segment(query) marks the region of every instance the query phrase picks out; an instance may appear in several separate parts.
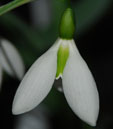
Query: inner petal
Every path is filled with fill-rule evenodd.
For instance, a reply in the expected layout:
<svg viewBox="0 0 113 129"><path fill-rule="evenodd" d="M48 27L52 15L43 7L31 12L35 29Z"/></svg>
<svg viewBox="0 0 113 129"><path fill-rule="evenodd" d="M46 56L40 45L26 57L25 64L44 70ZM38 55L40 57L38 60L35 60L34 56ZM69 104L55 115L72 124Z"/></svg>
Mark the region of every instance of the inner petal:
<svg viewBox="0 0 113 129"><path fill-rule="evenodd" d="M69 46L68 42L65 42L61 43L61 45L59 47L57 55L57 68L56 79L59 79L61 77L62 79L62 76L66 63L69 56Z"/></svg>

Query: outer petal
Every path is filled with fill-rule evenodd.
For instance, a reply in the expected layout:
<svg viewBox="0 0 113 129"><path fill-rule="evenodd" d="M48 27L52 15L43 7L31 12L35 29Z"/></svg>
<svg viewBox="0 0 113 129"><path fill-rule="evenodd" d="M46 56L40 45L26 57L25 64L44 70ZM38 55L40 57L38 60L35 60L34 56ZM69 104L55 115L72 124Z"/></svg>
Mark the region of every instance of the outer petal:
<svg viewBox="0 0 113 129"><path fill-rule="evenodd" d="M53 47L43 55L34 63L25 76L20 85L15 96L13 104L13 114L20 114L29 111L34 108L46 97L52 86L55 78L57 65L57 47L56 45Z"/></svg>
<svg viewBox="0 0 113 129"><path fill-rule="evenodd" d="M74 44L74 43L73 39L70 44L70 55L65 68L64 70L63 77L63 88L65 96L67 100L67 101L72 109L76 114L79 117L84 121L93 126L97 125L96 124L96 121L98 116L99 108L99 100L98 93L95 82L91 73L87 65L80 55L77 49Z"/></svg>
<svg viewBox="0 0 113 129"><path fill-rule="evenodd" d="M1 39L0 50L0 63L5 71L9 74L13 76L17 76L19 78L17 79L22 79L23 76L25 71L24 69L24 65L22 60L18 52L14 46L8 41L3 39L2 41ZM2 46L2 50L1 48Z"/></svg>

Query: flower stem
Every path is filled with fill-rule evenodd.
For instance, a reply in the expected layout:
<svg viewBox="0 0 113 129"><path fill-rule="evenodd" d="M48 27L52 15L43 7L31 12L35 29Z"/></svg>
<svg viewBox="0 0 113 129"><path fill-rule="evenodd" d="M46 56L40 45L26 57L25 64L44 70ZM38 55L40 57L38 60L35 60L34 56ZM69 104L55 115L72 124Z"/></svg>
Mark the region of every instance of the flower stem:
<svg viewBox="0 0 113 129"><path fill-rule="evenodd" d="M15 0L13 1L8 3L0 7L0 16L4 14L9 11L10 11L15 8L27 3L34 1L32 0Z"/></svg>

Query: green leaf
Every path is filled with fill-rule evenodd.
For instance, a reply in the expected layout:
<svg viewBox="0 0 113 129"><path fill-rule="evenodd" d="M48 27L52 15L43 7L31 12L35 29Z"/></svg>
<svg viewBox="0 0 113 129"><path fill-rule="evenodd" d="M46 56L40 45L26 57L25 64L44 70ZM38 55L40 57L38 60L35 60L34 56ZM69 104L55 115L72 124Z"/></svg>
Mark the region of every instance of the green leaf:
<svg viewBox="0 0 113 129"><path fill-rule="evenodd" d="M22 5L30 2L34 0L15 0L13 1L8 3L0 7L0 16L9 11Z"/></svg>

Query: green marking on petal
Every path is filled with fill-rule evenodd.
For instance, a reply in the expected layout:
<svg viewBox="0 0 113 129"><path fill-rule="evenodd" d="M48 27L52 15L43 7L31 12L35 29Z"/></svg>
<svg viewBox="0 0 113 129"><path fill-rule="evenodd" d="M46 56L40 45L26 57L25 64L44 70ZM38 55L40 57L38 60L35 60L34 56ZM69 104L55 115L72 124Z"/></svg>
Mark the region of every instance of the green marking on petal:
<svg viewBox="0 0 113 129"><path fill-rule="evenodd" d="M69 56L69 45L66 43L61 43L61 44L58 51L57 56L57 68L56 79L60 79L58 78L62 77L63 72L68 58Z"/></svg>

